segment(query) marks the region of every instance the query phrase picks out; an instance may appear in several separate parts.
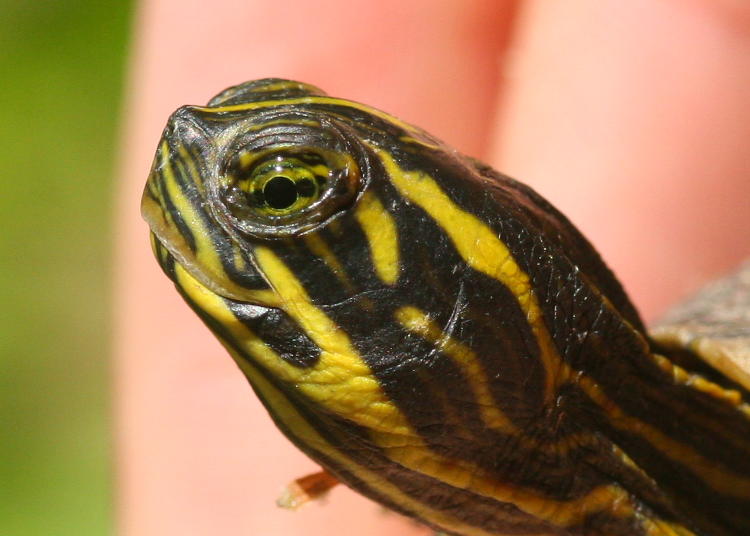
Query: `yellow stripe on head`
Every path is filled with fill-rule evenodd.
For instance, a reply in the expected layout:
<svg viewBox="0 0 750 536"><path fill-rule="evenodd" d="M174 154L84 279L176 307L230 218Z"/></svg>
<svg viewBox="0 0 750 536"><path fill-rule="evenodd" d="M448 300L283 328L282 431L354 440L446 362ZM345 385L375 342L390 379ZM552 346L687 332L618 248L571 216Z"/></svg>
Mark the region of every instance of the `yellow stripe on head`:
<svg viewBox="0 0 750 536"><path fill-rule="evenodd" d="M549 402L553 398L556 383L562 381L562 363L548 330L545 326L541 309L529 277L516 262L508 248L490 228L475 216L459 208L430 176L421 171L407 171L402 169L386 151L373 147L386 169L392 183L404 197L426 211L450 238L459 254L470 267L503 283L515 297L538 343L545 370L545 400Z"/></svg>
<svg viewBox="0 0 750 536"><path fill-rule="evenodd" d="M414 137L419 138L423 136L421 130L391 115L366 105L347 100L324 96L306 96L306 97L261 101L213 107L205 106L194 106L190 108L203 113L220 114L234 112L247 111L266 108L309 104L330 105L346 107L361 111L376 117L400 128Z"/></svg>
<svg viewBox="0 0 750 536"><path fill-rule="evenodd" d="M312 303L302 284L276 254L266 247L257 247L254 253L259 267L279 297L281 307L321 350L320 360L312 367L299 368L285 362L277 355L266 352L263 364L275 373L283 376L286 381L294 382L307 397L344 418L371 429L392 431L403 434L413 434L404 416L388 398L370 369L358 354L346 333L321 310ZM241 342L249 338L258 338L232 317L222 320L243 333L237 333L237 340Z"/></svg>
<svg viewBox="0 0 750 536"><path fill-rule="evenodd" d="M407 330L418 334L435 345L435 348L449 356L462 370L473 392L483 420L488 428L502 430L512 433L519 433L517 429L497 405L488 387L489 383L485 370L472 350L459 341L455 340L434 323L428 314L414 307L406 306L397 310L395 314L397 319Z"/></svg>
<svg viewBox="0 0 750 536"><path fill-rule="evenodd" d="M398 235L396 224L392 216L384 207L374 192L369 191L364 194L355 211L355 216L361 227L367 239L376 273L381 280L388 285L392 285L396 283L400 271Z"/></svg>

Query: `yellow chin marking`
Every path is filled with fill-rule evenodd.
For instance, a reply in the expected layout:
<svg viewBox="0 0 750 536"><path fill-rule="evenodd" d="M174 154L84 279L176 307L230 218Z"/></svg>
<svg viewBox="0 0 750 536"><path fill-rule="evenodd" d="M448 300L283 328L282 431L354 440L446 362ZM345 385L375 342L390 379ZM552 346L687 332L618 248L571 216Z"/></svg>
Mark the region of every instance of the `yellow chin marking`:
<svg viewBox="0 0 750 536"><path fill-rule="evenodd" d="M643 523L647 536L697 536L694 532L685 528L684 526L676 525L676 524L660 520L654 520L644 519ZM642 515L638 517L643 517Z"/></svg>
<svg viewBox="0 0 750 536"><path fill-rule="evenodd" d="M386 151L371 146L379 156L388 173L392 183L405 198L419 206L431 216L451 239L459 254L470 267L499 281L509 289L525 314L538 345L545 370L545 401L553 401L556 382L563 381L563 365L543 320L541 311L529 277L518 265L507 247L494 232L475 216L459 208L430 176L420 171L404 171Z"/></svg>
<svg viewBox="0 0 750 536"><path fill-rule="evenodd" d="M399 248L396 224L391 214L387 211L374 193L368 191L362 197L355 211L355 216L361 227L367 239L373 262L378 277L386 284L391 285L395 284L398 278L400 268L399 261Z"/></svg>

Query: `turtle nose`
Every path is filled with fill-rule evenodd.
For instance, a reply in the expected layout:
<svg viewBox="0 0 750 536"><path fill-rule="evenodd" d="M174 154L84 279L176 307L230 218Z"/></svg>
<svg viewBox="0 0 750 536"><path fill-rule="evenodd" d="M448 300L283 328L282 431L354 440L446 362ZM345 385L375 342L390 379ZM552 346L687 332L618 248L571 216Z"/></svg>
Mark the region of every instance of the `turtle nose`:
<svg viewBox="0 0 750 536"><path fill-rule="evenodd" d="M204 187L204 176L206 172L206 154L210 153L212 147L210 140L191 106L183 106L171 115L164 130L155 155L144 190L141 205L141 214L157 235L164 241L167 231L172 238L177 234L190 250L195 251L196 247L194 232L189 220L191 215L195 216L196 203L200 204Z"/></svg>

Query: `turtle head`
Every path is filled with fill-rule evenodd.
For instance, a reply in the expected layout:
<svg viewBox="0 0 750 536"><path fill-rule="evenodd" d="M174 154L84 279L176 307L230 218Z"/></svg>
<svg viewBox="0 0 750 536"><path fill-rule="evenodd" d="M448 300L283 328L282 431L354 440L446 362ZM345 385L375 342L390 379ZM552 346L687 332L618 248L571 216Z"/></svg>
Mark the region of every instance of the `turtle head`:
<svg viewBox="0 0 750 536"><path fill-rule="evenodd" d="M384 390L381 374L399 377L400 371L417 370L416 361L435 361L434 337L443 322L455 321L467 296L463 281L467 270L448 235L422 205L439 207L446 196L436 178L445 179L454 191L483 200L485 182L473 163L416 128L382 112L354 102L329 97L310 85L275 79L245 83L222 92L205 106L183 106L171 116L160 142L142 199L142 212L151 229L153 248L161 266L188 302L232 352L242 367L260 366L295 397L329 401L328 409L369 427L406 426L406 417ZM388 407L389 418L362 409L376 400ZM438 211L437 218L447 225L453 213ZM340 389L341 400L331 402L330 390ZM387 384L405 394L398 381ZM475 235L461 239L468 248Z"/></svg>
<svg viewBox="0 0 750 536"><path fill-rule="evenodd" d="M159 263L192 307L230 351L285 434L303 450L356 489L385 504L456 534L521 532L661 535L660 523L697 506L710 485L725 491L730 485L748 494L747 480L739 484L700 458L747 460L745 447L712 451L679 424L691 402L704 420L693 422L731 445L710 423L731 422L725 429L746 430L745 416L706 397L714 385L699 391L693 377L651 353L640 319L614 276L571 223L531 189L463 156L421 131L387 114L355 102L329 97L312 85L269 78L224 90L206 106L184 106L172 114L159 145L141 204ZM736 512L748 511L743 497L732 504ZM683 489L696 491L682 500Z"/></svg>

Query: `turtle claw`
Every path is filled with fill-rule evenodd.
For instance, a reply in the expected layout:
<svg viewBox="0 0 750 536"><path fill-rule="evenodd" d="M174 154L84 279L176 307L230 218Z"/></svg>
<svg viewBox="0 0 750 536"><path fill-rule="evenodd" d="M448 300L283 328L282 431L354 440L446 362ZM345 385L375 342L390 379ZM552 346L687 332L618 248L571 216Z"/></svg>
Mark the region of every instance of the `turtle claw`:
<svg viewBox="0 0 750 536"><path fill-rule="evenodd" d="M296 510L308 502L322 498L330 489L339 484L339 480L325 470L324 470L296 479L286 486L276 502L279 507L290 510Z"/></svg>

